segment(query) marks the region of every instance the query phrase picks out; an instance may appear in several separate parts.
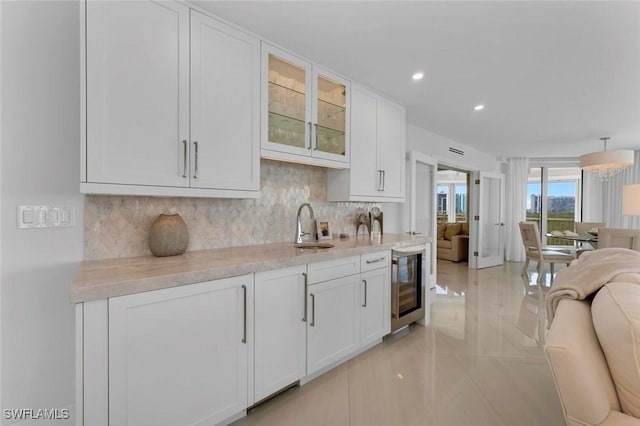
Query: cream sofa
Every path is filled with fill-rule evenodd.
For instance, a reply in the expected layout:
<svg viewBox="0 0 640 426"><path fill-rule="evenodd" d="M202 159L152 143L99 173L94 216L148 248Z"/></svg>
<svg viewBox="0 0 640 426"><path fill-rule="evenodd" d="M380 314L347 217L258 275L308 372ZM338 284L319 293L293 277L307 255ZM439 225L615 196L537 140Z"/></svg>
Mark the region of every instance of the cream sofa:
<svg viewBox="0 0 640 426"><path fill-rule="evenodd" d="M468 256L469 228L468 223L460 222L456 224L452 223L446 223L444 229L445 230L439 229L437 241L437 258L457 262L467 260ZM449 236L446 231L449 227L459 225L460 229L460 233Z"/></svg>
<svg viewBox="0 0 640 426"><path fill-rule="evenodd" d="M639 320L640 282L637 276L624 281L606 284L596 295L592 304L587 300L560 299L548 336L545 350L554 378L567 424L571 426L598 425L640 425L640 419L636 418L640 409L640 380L637 351L637 338L640 332L634 329L634 322Z"/></svg>

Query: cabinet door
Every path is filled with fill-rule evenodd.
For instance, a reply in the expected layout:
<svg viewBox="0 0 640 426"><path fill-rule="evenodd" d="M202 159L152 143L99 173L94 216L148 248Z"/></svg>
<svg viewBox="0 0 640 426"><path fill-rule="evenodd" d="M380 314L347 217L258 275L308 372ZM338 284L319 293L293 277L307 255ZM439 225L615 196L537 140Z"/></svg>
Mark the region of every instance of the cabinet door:
<svg viewBox="0 0 640 426"><path fill-rule="evenodd" d="M313 87L311 69L311 64L267 44L262 43L262 109L263 113L262 126L262 148L280 152L307 156L311 156L312 143L311 122L312 99L311 92Z"/></svg>
<svg viewBox="0 0 640 426"><path fill-rule="evenodd" d="M88 1L86 5L86 83L87 181L91 183L107 183L141 185L188 186L189 181L184 172L184 151L183 142L189 139L189 7L173 1L161 2L142 1L128 2Z"/></svg>
<svg viewBox="0 0 640 426"><path fill-rule="evenodd" d="M350 85L348 81L319 67L314 67L313 79L314 89L313 121L312 148L312 155L316 157L348 163L350 156L350 122L349 118L350 106Z"/></svg>
<svg viewBox="0 0 640 426"><path fill-rule="evenodd" d="M307 374L311 374L347 356L359 348L360 338L360 312L359 308L360 274L337 279L309 286L308 291L308 299L307 354Z"/></svg>
<svg viewBox="0 0 640 426"><path fill-rule="evenodd" d="M243 276L119 297L109 299L109 422L114 425L164 425L215 424L243 411L247 405L247 342L246 338L247 300L252 300L253 276Z"/></svg>
<svg viewBox="0 0 640 426"><path fill-rule="evenodd" d="M306 364L306 281L305 277L306 265L259 273L255 277L255 347L255 377L254 381L256 402L283 388L305 376Z"/></svg>
<svg viewBox="0 0 640 426"><path fill-rule="evenodd" d="M383 172L382 181L382 195L386 197L405 197L405 182L406 130L405 107L381 98L380 100L379 129L380 133L378 142L379 160L380 168Z"/></svg>
<svg viewBox="0 0 640 426"><path fill-rule="evenodd" d="M390 332L391 306L391 301L390 272L388 267L366 272L361 275L361 346L364 346L381 338Z"/></svg>
<svg viewBox="0 0 640 426"><path fill-rule="evenodd" d="M361 196L380 196L380 174L378 170L377 151L378 128L377 124L378 118L379 99L377 95L363 88L352 86L351 101L351 155L350 180L351 188L350 195Z"/></svg>
<svg viewBox="0 0 640 426"><path fill-rule="evenodd" d="M260 86L260 48L258 40L220 22L192 10L191 19L191 187L242 190L259 190Z"/></svg>

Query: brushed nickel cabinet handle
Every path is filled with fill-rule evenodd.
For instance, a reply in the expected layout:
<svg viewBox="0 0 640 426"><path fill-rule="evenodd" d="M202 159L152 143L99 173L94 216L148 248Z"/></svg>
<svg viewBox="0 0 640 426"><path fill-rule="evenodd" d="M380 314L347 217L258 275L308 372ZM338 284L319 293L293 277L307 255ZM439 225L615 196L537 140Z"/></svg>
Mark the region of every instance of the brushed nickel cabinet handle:
<svg viewBox="0 0 640 426"><path fill-rule="evenodd" d="M378 263L376 262L384 261L385 259L385 257L380 257L382 258L375 259L371 259L366 261L367 264Z"/></svg>
<svg viewBox="0 0 640 426"><path fill-rule="evenodd" d="M384 191L385 190L386 172L385 170L382 170L382 191Z"/></svg>
<svg viewBox="0 0 640 426"><path fill-rule="evenodd" d="M318 150L318 124L316 123L314 123L315 129L315 143L313 146L313 150Z"/></svg>
<svg viewBox="0 0 640 426"><path fill-rule="evenodd" d="M311 149L312 147L312 123L310 122L308 122L309 130L309 144L307 148L307 149Z"/></svg>
<svg viewBox="0 0 640 426"><path fill-rule="evenodd" d="M247 338L247 287L244 285L242 285L243 293L243 336L242 343L246 344Z"/></svg>
<svg viewBox="0 0 640 426"><path fill-rule="evenodd" d="M382 170L378 170L378 175L379 173L378 180L378 186L377 191L382 191Z"/></svg>
<svg viewBox="0 0 640 426"><path fill-rule="evenodd" d="M195 147L194 156L195 163L194 166L194 179L197 179L198 177L198 153L199 155L198 148L198 142L196 141L194 141L194 149Z"/></svg>
<svg viewBox="0 0 640 426"><path fill-rule="evenodd" d="M187 140L184 140L182 141L183 145L183 173L182 177L185 178L187 178L187 164L188 160L187 155Z"/></svg>
<svg viewBox="0 0 640 426"><path fill-rule="evenodd" d="M315 325L315 295L311 293L310 294L310 295L312 303L312 315L310 325L312 327L316 326Z"/></svg>
<svg viewBox="0 0 640 426"><path fill-rule="evenodd" d="M306 295L306 291L308 279L307 273L302 273L302 274L304 278L303 300L304 310L302 321L305 322L307 321L307 308Z"/></svg>
<svg viewBox="0 0 640 426"><path fill-rule="evenodd" d="M362 280L362 281L364 284L364 302L362 305L362 307L367 307L367 280Z"/></svg>

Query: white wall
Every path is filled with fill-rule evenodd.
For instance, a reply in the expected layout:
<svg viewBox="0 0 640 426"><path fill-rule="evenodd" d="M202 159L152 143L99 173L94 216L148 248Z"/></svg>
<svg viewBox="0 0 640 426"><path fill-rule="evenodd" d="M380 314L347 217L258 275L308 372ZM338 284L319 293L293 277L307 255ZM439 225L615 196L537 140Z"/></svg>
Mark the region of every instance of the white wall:
<svg viewBox="0 0 640 426"><path fill-rule="evenodd" d="M432 157L436 158L438 162L468 170L480 170L485 171L500 172L500 165L495 156L492 156L465 145L431 132L423 128L408 123L407 128L407 151L416 150ZM462 156L450 152L449 147L464 151L464 155Z"/></svg>
<svg viewBox="0 0 640 426"><path fill-rule="evenodd" d="M79 6L77 2L3 2L0 19L1 37L0 85L2 89L0 131L0 198L1 266L0 276L1 326L1 361L0 368L2 408L64 409L74 403L74 308L68 301L69 286L83 253L83 198L79 193L79 32ZM16 206L21 205L72 204L76 210L76 226L72 228L18 230L16 226ZM2 424L13 424L15 420L6 420L2 415ZM56 426L72 422L52 421ZM49 422L38 421L39 426Z"/></svg>
<svg viewBox="0 0 640 426"><path fill-rule="evenodd" d="M480 170L485 171L500 172L500 162L493 156L488 155L473 148L438 135L420 127L407 123L407 151L415 150L435 158L440 163L472 171ZM407 179L407 195L406 202L402 204L396 203L387 203L382 206L385 220L385 232L394 233L403 233L409 230L409 194L410 183ZM464 151L465 155L461 156L450 152L449 147ZM407 162L407 172L410 166Z"/></svg>

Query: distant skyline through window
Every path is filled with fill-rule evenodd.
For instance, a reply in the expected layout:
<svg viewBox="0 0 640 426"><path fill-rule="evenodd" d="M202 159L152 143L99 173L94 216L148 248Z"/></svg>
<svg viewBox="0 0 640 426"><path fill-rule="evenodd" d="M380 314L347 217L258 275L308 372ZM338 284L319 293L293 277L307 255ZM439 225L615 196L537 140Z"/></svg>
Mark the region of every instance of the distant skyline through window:
<svg viewBox="0 0 640 426"><path fill-rule="evenodd" d="M548 187L548 196L575 196L575 181L568 182L549 182ZM529 183L527 187L527 209L531 209L531 195L540 195L540 182L537 183Z"/></svg>

